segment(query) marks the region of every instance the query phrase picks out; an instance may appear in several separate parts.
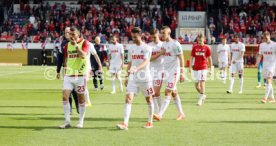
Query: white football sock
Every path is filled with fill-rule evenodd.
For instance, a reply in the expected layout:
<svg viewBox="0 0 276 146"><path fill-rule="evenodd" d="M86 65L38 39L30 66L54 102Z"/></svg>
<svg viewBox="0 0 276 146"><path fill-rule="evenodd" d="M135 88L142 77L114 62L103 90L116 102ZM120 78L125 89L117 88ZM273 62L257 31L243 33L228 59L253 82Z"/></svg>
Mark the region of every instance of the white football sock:
<svg viewBox="0 0 276 146"><path fill-rule="evenodd" d="M171 97L170 96L166 96L163 102L159 112L158 115L162 117L163 115L170 103Z"/></svg>
<svg viewBox="0 0 276 146"><path fill-rule="evenodd" d="M79 123L82 124L83 124L84 119L85 115L86 107L84 102L83 104L79 104Z"/></svg>
<svg viewBox="0 0 276 146"><path fill-rule="evenodd" d="M124 122L127 126L128 124L131 112L131 107L132 105L128 103L125 104L124 118Z"/></svg>
<svg viewBox="0 0 276 146"><path fill-rule="evenodd" d="M122 80L120 76L121 75L118 75L118 79L120 87L120 90L123 91L123 87Z"/></svg>
<svg viewBox="0 0 276 146"><path fill-rule="evenodd" d="M272 86L273 85L269 83L269 85L268 83L266 88L265 95L266 100L269 96Z"/></svg>
<svg viewBox="0 0 276 146"><path fill-rule="evenodd" d="M274 99L274 90L272 85L271 84L270 96L269 94L270 98Z"/></svg>
<svg viewBox="0 0 276 146"><path fill-rule="evenodd" d="M223 73L224 80L228 79L227 78L227 72L225 70Z"/></svg>
<svg viewBox="0 0 276 146"><path fill-rule="evenodd" d="M115 86L115 78L113 78L111 79L112 87L112 92L115 91L116 91Z"/></svg>
<svg viewBox="0 0 276 146"><path fill-rule="evenodd" d="M69 101L63 101L63 108L65 119L65 121L70 123L71 122L70 117L70 106Z"/></svg>
<svg viewBox="0 0 276 146"><path fill-rule="evenodd" d="M155 110L153 110L157 113L158 113L160 109L159 105L158 101L159 103L158 99L159 101L160 97L154 97L153 100Z"/></svg>
<svg viewBox="0 0 276 146"><path fill-rule="evenodd" d="M91 104L89 93L88 88L86 88L84 96L85 98L85 100L87 104Z"/></svg>
<svg viewBox="0 0 276 146"><path fill-rule="evenodd" d="M243 89L243 85L244 79L242 78L244 77L240 78L240 91L244 90Z"/></svg>
<svg viewBox="0 0 276 146"><path fill-rule="evenodd" d="M149 105L148 103L148 111L149 117L148 122L152 123L153 121L154 107L154 105L152 101Z"/></svg>
<svg viewBox="0 0 276 146"><path fill-rule="evenodd" d="M229 91L233 91L234 79L233 77L230 77L230 82Z"/></svg>
<svg viewBox="0 0 276 146"><path fill-rule="evenodd" d="M181 114L185 114L183 112L181 100L180 99L178 95L177 98L176 96L174 102L177 109L180 115Z"/></svg>

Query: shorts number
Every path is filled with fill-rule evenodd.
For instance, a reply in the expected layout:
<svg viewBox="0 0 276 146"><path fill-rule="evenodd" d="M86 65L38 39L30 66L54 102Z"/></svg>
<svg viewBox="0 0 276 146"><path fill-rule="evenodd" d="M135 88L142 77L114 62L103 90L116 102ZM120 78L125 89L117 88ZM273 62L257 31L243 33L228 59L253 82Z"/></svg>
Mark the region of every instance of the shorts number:
<svg viewBox="0 0 276 146"><path fill-rule="evenodd" d="M155 83L155 85L160 86L161 84L161 80L156 80Z"/></svg>
<svg viewBox="0 0 276 146"><path fill-rule="evenodd" d="M167 86L167 88L173 88L174 84L172 83L168 83Z"/></svg>
<svg viewBox="0 0 276 146"><path fill-rule="evenodd" d="M154 93L153 90L153 88L148 88L150 89L147 89L148 94L150 95Z"/></svg>
<svg viewBox="0 0 276 146"><path fill-rule="evenodd" d="M79 92L80 93L85 91L85 86L77 86L77 92Z"/></svg>

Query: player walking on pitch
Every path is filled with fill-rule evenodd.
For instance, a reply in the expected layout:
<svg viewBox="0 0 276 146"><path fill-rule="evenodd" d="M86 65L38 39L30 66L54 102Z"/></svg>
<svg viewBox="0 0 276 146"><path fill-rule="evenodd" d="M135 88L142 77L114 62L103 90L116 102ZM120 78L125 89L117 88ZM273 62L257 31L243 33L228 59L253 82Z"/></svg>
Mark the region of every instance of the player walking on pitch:
<svg viewBox="0 0 276 146"><path fill-rule="evenodd" d="M219 43L217 50L218 56L218 60L220 73L220 77L223 81L224 85L226 83L227 73L228 63L229 65L228 61L230 57L230 47L227 43L227 39L226 38L222 38L221 43L220 45Z"/></svg>
<svg viewBox="0 0 276 146"><path fill-rule="evenodd" d="M121 70L123 69L124 61L124 49L123 45L118 43L116 36L112 36L111 39L112 44L109 47L108 56L108 60L109 62L107 66L111 75L112 89L112 90L111 94L115 94L116 92L115 82L115 78L117 78L119 82L120 86L120 90L122 93L123 89L122 80L120 74L121 76Z"/></svg>
<svg viewBox="0 0 276 146"><path fill-rule="evenodd" d="M84 93L86 89L86 81L87 63L89 48L89 42L84 39L80 39L80 32L75 27L71 27L69 35L70 35L70 40L65 47L64 55L65 57L65 75L63 85L63 107L65 119L64 124L63 124L58 127L63 128L67 128L71 127L70 111L70 107L68 99L71 92L71 91L75 89L78 95L79 103L79 120L77 125L75 126L78 128L83 128L83 124L85 115L85 110L86 110Z"/></svg>
<svg viewBox="0 0 276 146"><path fill-rule="evenodd" d="M153 127L152 123L153 119L154 105L152 100L152 96L154 92L152 85L152 81L150 73L150 67L149 69L151 54L152 52L151 47L144 43L141 39L141 29L137 27L134 27L131 31L132 38L135 44L130 47L129 54L129 61L127 69L128 75L126 78L125 83L127 87L126 88L125 106L124 115L124 122L120 124L117 125L117 128L121 130L128 130L128 125L131 112L132 101L133 101L134 96L138 94L140 89L143 94L145 97L148 104L148 121L144 127L145 128L151 128Z"/></svg>
<svg viewBox="0 0 276 146"><path fill-rule="evenodd" d="M172 39L170 35L171 34L171 30L169 27L165 26L161 28L161 33L164 41L162 46L162 50L164 59L164 81L166 81L165 98L159 111L158 114L154 114L154 119L160 121L167 108L169 105L171 99L171 95L173 94L174 102L179 114L178 115L176 119L181 120L185 118L185 115L183 111L180 98L177 92L177 83L179 79L181 81L179 82L184 82L184 61L182 48L179 42L175 40Z"/></svg>
<svg viewBox="0 0 276 146"><path fill-rule="evenodd" d="M194 45L192 49L191 55L191 59L194 79L195 81L195 87L199 94L198 98L199 97L197 105L199 106L203 105L206 98L205 91L205 82L207 78L208 68L208 67L211 68L212 66L212 62L211 51L210 47L204 44L204 39L205 39L203 35L199 35L197 38L198 44Z"/></svg>
<svg viewBox="0 0 276 146"><path fill-rule="evenodd" d="M160 92L162 85L163 77L164 73L164 69L163 65L164 61L163 54L161 51L161 50L163 43L159 38L159 32L157 29L153 29L151 32L151 37L153 41L150 43L149 44L152 48L152 53L150 65L151 74L153 81L154 90L155 94L154 93L153 100L156 114L157 112L158 114L160 107L161 109L162 100L160 96Z"/></svg>
<svg viewBox="0 0 276 146"><path fill-rule="evenodd" d="M276 58L276 43L270 40L270 34L269 32L265 32L263 36L264 42L260 44L259 55L258 57L257 64L260 63L262 56L263 58L263 75L267 82L267 86L265 91L265 95L261 101L262 103L266 103L268 99L269 104L270 103L274 103L275 101L273 88L272 84L273 76L275 72ZM269 99L267 98L270 97Z"/></svg>
<svg viewBox="0 0 276 146"><path fill-rule="evenodd" d="M234 37L234 41L230 46L231 58L229 63L230 65L231 74L230 81L229 89L226 91L229 95L230 94L233 92L234 80L235 74L238 73L240 81L239 95L243 93L243 85L244 79L243 81L244 67L244 58L243 60L245 50L245 46L244 44L240 42L240 39L238 34L235 34Z"/></svg>

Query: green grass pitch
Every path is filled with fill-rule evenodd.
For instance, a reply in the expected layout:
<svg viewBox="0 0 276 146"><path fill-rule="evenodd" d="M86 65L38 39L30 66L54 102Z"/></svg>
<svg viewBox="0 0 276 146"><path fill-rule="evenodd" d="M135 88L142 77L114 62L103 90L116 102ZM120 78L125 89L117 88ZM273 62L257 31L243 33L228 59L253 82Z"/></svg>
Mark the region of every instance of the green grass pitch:
<svg viewBox="0 0 276 146"><path fill-rule="evenodd" d="M110 81L105 81L105 90L96 92L92 90L92 82L89 83L90 95L93 107L87 108L84 129L69 128L64 130L56 128L64 121L61 97L62 80L46 80L44 77L44 70L48 67L22 67L0 67L0 145L18 145L22 146L43 145L76 145L81 146L85 145L98 146L132 146L136 145L143 146L151 145L155 146L174 146L201 145L212 146L233 145L264 146L276 144L276 104L261 104L260 100L264 93L264 88L256 89L256 69L245 69L244 93L240 96L238 93L239 80L236 80L233 94L227 95L225 92L228 87L228 81L225 85L220 80L207 81L207 100L204 106L200 107L196 106L197 99L197 95L192 82L188 82L178 85L180 95L187 118L183 121L176 121L177 111L172 101L161 122L154 122L154 128L150 129L145 129L141 127L146 123L147 117L147 108L146 103L141 94L135 98L134 102L128 131L119 131L115 128L116 124L121 122L123 117L124 99L124 93L118 93L114 95L108 94L111 90ZM73 125L75 125L78 119L75 109L73 111Z"/></svg>

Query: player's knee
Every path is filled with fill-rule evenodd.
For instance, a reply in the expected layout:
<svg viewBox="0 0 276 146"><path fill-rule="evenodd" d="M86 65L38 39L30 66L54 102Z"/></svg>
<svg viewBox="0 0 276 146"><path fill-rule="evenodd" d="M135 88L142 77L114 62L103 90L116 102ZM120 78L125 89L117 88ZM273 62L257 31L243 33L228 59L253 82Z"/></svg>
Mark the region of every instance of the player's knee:
<svg viewBox="0 0 276 146"><path fill-rule="evenodd" d="M239 74L239 78L242 78L243 76L243 74Z"/></svg>
<svg viewBox="0 0 276 146"><path fill-rule="evenodd" d="M132 102L132 97L129 95L127 95L125 99L125 103L131 104Z"/></svg>
<svg viewBox="0 0 276 146"><path fill-rule="evenodd" d="M149 96L145 98L147 103L149 104L152 103L152 98L153 97Z"/></svg>
<svg viewBox="0 0 276 146"><path fill-rule="evenodd" d="M165 96L167 96L171 95L172 91L173 90L166 89L165 92Z"/></svg>
<svg viewBox="0 0 276 146"><path fill-rule="evenodd" d="M156 90L154 96L157 97L161 96L160 95L160 92L156 92Z"/></svg>
<svg viewBox="0 0 276 146"><path fill-rule="evenodd" d="M177 96L177 92L175 91L173 91L171 95L173 96L171 97L176 97Z"/></svg>

